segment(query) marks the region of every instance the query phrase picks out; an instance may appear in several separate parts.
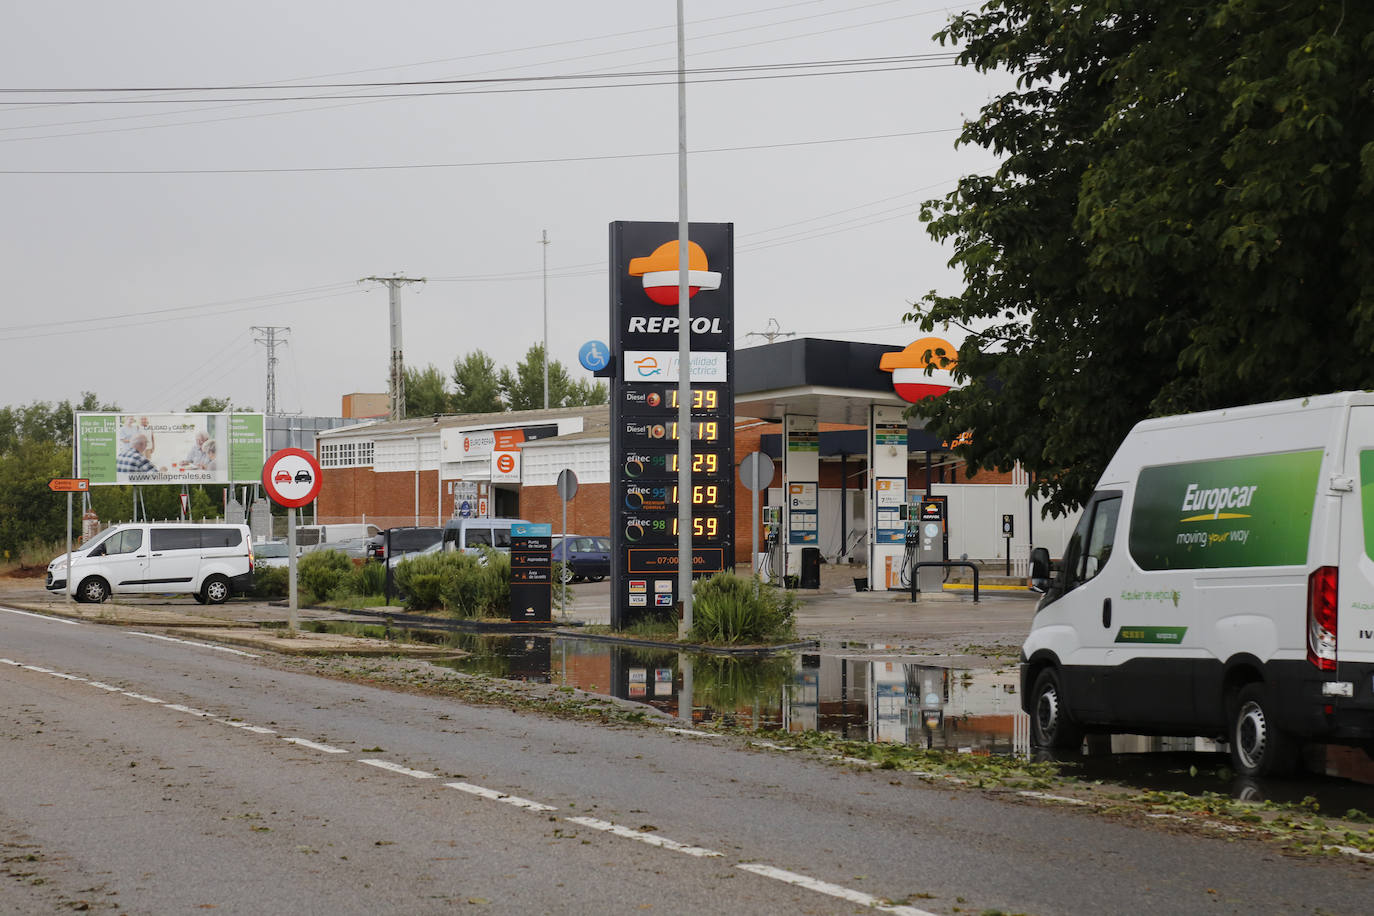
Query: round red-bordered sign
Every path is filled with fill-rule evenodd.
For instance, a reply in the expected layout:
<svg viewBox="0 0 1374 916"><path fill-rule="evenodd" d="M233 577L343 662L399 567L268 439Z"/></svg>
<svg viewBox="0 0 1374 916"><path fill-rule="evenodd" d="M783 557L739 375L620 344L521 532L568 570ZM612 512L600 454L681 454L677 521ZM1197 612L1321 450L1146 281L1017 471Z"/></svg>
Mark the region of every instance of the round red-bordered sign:
<svg viewBox="0 0 1374 916"><path fill-rule="evenodd" d="M264 464L262 481L268 495L277 504L287 507L301 507L311 502L318 496L322 483L322 477L320 465L311 453L297 448L285 448L274 453Z"/></svg>

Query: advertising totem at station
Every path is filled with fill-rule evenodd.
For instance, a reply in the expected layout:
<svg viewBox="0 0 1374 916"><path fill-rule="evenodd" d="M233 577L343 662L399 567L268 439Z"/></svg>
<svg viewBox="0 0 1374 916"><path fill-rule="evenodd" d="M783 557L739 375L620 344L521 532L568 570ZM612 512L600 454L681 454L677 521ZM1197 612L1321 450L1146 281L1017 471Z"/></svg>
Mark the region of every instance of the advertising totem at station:
<svg viewBox="0 0 1374 916"><path fill-rule="evenodd" d="M689 228L691 430L679 430L679 263L678 224L670 222L615 222L610 225L612 383L610 387L611 443L611 622L618 629L646 617L675 615L678 602L678 498L690 499L693 577L734 568L734 437L733 224L693 223ZM678 459L680 435L691 436L691 492L679 494Z"/></svg>

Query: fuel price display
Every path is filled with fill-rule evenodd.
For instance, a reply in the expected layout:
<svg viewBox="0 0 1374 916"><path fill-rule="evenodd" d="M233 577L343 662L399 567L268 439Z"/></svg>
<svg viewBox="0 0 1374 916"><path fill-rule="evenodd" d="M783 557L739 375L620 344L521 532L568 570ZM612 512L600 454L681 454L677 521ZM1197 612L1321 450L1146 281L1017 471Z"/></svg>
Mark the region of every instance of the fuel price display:
<svg viewBox="0 0 1374 916"><path fill-rule="evenodd" d="M612 625L624 626L651 613L663 613L679 602L677 576L680 502L690 503L692 573L703 576L732 567L734 530L733 227L729 224L691 224L688 256L692 277L690 308L690 423L680 424L678 312L678 226L674 223L616 222L611 225L611 335L614 371L611 387L611 537ZM682 439L690 440L690 490L679 482L679 449Z"/></svg>

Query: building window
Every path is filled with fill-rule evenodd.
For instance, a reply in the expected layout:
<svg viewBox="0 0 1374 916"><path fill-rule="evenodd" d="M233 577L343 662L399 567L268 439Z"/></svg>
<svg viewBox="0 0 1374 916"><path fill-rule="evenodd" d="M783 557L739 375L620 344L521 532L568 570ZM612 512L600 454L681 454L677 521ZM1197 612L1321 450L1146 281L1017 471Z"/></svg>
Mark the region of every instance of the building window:
<svg viewBox="0 0 1374 916"><path fill-rule="evenodd" d="M373 464L373 444L370 440L363 442L339 442L321 443L319 451L319 459L322 467L340 468L345 467L367 466Z"/></svg>

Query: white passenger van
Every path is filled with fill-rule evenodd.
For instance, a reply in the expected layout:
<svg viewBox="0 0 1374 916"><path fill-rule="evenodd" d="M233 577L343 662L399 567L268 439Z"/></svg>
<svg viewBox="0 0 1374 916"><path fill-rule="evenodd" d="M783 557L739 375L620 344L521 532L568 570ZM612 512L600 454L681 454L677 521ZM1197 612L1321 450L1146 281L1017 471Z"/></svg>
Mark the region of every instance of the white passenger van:
<svg viewBox="0 0 1374 916"><path fill-rule="evenodd" d="M199 603L221 604L233 593L252 590L251 534L246 524L203 524L170 522L121 524L111 527L71 556L71 576L68 582L66 553L55 558L48 566L46 586L51 591L65 590L79 601L98 603L115 594L149 594L190 593Z"/></svg>
<svg viewBox="0 0 1374 916"><path fill-rule="evenodd" d="M1032 551L1032 585L1045 592L1022 650L1022 706L1031 717L1032 743L1048 747L1077 747L1085 732L1206 736L1229 742L1234 770L1244 775L1283 774L1296 766L1303 741L1358 745L1374 753L1374 393L1351 392L1144 421L1132 429L1105 470L1052 580L1047 550Z"/></svg>
<svg viewBox="0 0 1374 916"><path fill-rule="evenodd" d="M529 524L526 520L515 518L452 518L445 524L440 549L445 552L455 551L473 554L478 553L481 547L489 547L508 552L511 544L511 526L518 524Z"/></svg>

